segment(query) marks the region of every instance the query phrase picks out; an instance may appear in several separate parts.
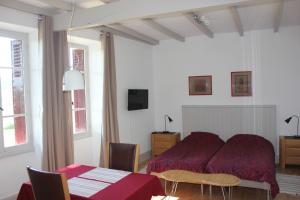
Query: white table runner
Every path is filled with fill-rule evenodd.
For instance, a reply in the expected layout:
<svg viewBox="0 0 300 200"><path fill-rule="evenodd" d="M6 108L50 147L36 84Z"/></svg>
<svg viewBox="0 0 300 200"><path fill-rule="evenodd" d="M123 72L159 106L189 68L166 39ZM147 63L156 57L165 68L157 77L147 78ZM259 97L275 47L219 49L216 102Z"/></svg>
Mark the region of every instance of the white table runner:
<svg viewBox="0 0 300 200"><path fill-rule="evenodd" d="M96 180L110 183L114 183L131 174L131 172L124 171L111 169L103 168L102 168L99 167L94 169L80 175L79 177L84 178Z"/></svg>
<svg viewBox="0 0 300 200"><path fill-rule="evenodd" d="M69 192L72 194L84 197L90 197L110 185L109 183L100 182L100 181L91 180L75 177L68 180L68 182Z"/></svg>

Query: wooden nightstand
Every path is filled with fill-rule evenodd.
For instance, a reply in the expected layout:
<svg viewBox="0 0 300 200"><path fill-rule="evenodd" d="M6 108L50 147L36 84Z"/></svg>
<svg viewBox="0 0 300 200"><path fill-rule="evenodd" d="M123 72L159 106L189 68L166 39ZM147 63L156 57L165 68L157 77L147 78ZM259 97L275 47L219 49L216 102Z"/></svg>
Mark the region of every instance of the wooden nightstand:
<svg viewBox="0 0 300 200"><path fill-rule="evenodd" d="M280 165L282 169L284 169L286 164L291 164L300 165L300 138L296 138L291 136L281 136L280 139Z"/></svg>
<svg viewBox="0 0 300 200"><path fill-rule="evenodd" d="M151 136L152 152L152 157L153 157L157 156L173 146L180 141L180 133L171 133L153 132Z"/></svg>

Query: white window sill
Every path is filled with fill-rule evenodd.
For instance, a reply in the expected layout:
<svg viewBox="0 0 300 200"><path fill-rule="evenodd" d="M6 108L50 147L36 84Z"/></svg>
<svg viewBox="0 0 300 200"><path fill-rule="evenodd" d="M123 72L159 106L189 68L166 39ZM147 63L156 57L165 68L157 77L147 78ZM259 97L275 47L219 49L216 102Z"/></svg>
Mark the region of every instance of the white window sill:
<svg viewBox="0 0 300 200"><path fill-rule="evenodd" d="M20 145L22 146L18 146L10 147L6 149L2 152L0 152L0 159L2 158L14 156L21 155L19 154L31 153L35 151L33 146L29 145Z"/></svg>
<svg viewBox="0 0 300 200"><path fill-rule="evenodd" d="M83 132L85 133L81 133L73 134L73 138L74 140L78 140L88 138L92 136L92 134L88 132Z"/></svg>

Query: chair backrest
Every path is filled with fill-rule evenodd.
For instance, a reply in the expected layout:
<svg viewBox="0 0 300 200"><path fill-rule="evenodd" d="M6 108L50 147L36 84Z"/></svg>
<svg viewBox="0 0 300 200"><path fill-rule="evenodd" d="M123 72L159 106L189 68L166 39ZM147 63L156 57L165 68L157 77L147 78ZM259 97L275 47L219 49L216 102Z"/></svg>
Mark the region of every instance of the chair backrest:
<svg viewBox="0 0 300 200"><path fill-rule="evenodd" d="M113 169L128 171L134 172L138 172L139 152L139 144L134 144L114 143L109 143L108 146L108 168Z"/></svg>
<svg viewBox="0 0 300 200"><path fill-rule="evenodd" d="M35 199L36 200L70 200L70 196L67 183L67 179L65 175L65 174L52 173L48 172L42 171L37 170L30 167L27 167L28 174L31 182Z"/></svg>

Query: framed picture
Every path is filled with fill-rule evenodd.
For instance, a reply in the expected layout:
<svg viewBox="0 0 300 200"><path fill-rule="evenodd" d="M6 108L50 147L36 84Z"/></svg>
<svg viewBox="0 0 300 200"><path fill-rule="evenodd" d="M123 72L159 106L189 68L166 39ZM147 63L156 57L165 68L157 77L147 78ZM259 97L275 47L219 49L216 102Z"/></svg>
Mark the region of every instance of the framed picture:
<svg viewBox="0 0 300 200"><path fill-rule="evenodd" d="M189 76L189 95L212 95L212 76Z"/></svg>
<svg viewBox="0 0 300 200"><path fill-rule="evenodd" d="M242 96L252 96L252 72L250 71L241 71L237 72L231 72L231 94L233 97Z"/></svg>

